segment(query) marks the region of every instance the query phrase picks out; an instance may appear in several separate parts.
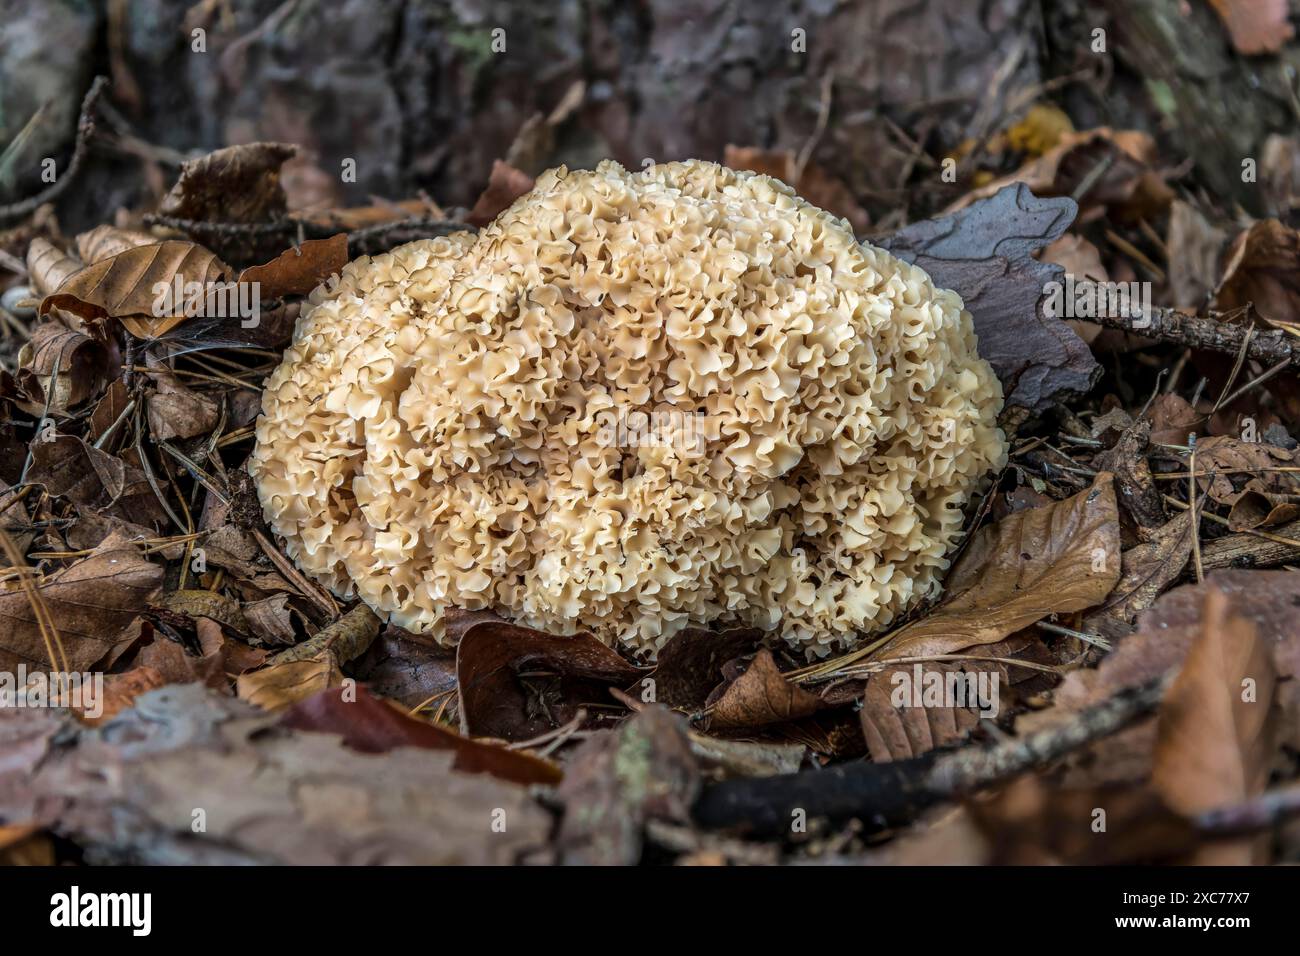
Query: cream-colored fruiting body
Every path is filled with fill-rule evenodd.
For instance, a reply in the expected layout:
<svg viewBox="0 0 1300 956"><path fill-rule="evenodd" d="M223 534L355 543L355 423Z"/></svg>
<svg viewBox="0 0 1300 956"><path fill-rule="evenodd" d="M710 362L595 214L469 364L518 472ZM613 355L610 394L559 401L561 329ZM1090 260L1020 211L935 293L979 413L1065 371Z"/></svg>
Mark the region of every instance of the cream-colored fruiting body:
<svg viewBox="0 0 1300 956"><path fill-rule="evenodd" d="M379 257L358 259L311 295L283 361L267 382L251 465L266 518L298 565L342 597L358 596L397 625L442 637L444 607L491 608L518 622L553 630L588 628L604 639L651 653L686 625L728 620L773 629L815 657L888 625L914 601L934 593L962 523L962 507L1007 453L995 420L1003 402L999 383L977 352L971 321L955 293L935 288L926 273L854 238L848 224L808 204L775 179L700 162L670 163L633 174L608 161L591 172L552 171L482 232L411 243Z"/></svg>

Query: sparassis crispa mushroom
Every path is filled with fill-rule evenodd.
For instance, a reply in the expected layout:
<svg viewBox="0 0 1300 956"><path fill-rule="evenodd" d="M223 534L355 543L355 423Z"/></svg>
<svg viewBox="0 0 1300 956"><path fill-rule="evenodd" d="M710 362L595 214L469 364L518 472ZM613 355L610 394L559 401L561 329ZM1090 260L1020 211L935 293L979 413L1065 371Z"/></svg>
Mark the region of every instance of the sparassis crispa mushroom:
<svg viewBox="0 0 1300 956"><path fill-rule="evenodd" d="M729 621L778 630L789 643L817 657L886 626L917 600L934 593L962 524L964 504L1005 460L1000 385L978 353L970 318L956 294L935 287L925 272L855 239L847 223L817 209L771 178L692 160L630 173L611 161L590 172L551 171L482 232L415 242L378 257L357 259L311 295L283 361L267 382L251 465L266 518L298 565L342 597L358 596L397 625L442 638L445 607L490 608L517 622L553 630L588 628L605 640L650 653L687 625Z"/></svg>

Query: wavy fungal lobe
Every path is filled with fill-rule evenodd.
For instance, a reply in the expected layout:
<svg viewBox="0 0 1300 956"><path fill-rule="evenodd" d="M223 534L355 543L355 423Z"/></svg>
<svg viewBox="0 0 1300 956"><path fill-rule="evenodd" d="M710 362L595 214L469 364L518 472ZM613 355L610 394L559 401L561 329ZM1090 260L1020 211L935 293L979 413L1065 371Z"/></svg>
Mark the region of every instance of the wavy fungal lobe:
<svg viewBox="0 0 1300 956"><path fill-rule="evenodd" d="M936 288L924 272L854 238L848 224L806 203L779 181L702 162L670 163L633 174L610 161L587 173L552 170L482 232L416 242L351 264L310 296L283 362L267 381L250 464L266 518L300 568L345 598L356 595L397 625L443 638L444 607L490 608L520 623L547 629L588 628L605 640L650 653L687 625L727 620L775 630L810 656L820 656L886 626L914 602L935 592L962 523L962 507L1005 460L1000 385L977 351L971 321L956 293Z"/></svg>

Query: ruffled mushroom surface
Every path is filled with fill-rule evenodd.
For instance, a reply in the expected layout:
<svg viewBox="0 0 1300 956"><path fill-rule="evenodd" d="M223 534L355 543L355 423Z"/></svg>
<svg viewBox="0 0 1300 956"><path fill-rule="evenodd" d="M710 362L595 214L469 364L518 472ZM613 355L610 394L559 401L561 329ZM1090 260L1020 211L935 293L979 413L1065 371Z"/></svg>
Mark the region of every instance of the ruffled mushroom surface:
<svg viewBox="0 0 1300 956"><path fill-rule="evenodd" d="M396 625L442 638L445 607L490 608L518 622L545 629L588 628L605 640L650 653L687 625L727 621L777 630L792 645L818 657L889 625L915 601L935 593L962 524L964 504L1005 461L1000 385L977 351L971 321L956 294L935 287L926 273L854 238L848 224L808 204L777 180L701 162L667 163L633 174L608 161L589 173L554 170L482 232L411 243L382 256L358 259L312 294L283 362L267 381L251 468L267 520L299 567L345 598L357 595Z"/></svg>

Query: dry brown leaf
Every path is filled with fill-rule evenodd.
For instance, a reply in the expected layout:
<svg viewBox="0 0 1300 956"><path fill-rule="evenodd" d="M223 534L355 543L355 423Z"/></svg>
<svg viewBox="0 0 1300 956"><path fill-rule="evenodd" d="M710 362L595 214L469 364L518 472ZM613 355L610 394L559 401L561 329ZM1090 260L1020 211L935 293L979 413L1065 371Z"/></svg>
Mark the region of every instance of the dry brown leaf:
<svg viewBox="0 0 1300 956"><path fill-rule="evenodd" d="M470 224L481 227L486 225L496 218L498 214L507 208L517 199L533 188L534 178L500 160L496 160L493 164L488 185L477 199L466 220Z"/></svg>
<svg viewBox="0 0 1300 956"><path fill-rule="evenodd" d="M1133 621L1139 612L1151 606L1165 589L1180 577L1190 558L1194 544L1190 512L1182 512L1152 533L1147 541L1123 552L1120 580L1104 605L1084 618L1084 628L1107 637L1117 637L1129 632Z"/></svg>
<svg viewBox="0 0 1300 956"><path fill-rule="evenodd" d="M1276 677L1269 646L1248 618L1230 615L1226 595L1212 587L1206 591L1198 638L1189 650L1180 672L1161 703L1151 776L1153 787L1174 810L1190 816L1240 803L1264 791L1274 755L1274 692ZM1194 862L1205 864L1241 864L1254 862L1255 840L1212 845L1199 850Z"/></svg>
<svg viewBox="0 0 1300 956"><path fill-rule="evenodd" d="M903 628L875 657L923 657L955 653L972 646L993 643L1052 614L1084 610L1103 602L1118 582L1121 573L1119 523L1111 474L1101 473L1090 488L1064 501L1013 513L996 524L979 530L946 581L949 598L929 614Z"/></svg>
<svg viewBox="0 0 1300 956"><path fill-rule="evenodd" d="M168 441L179 438L185 439L209 433L220 420L220 406L206 395L187 388L170 372L161 369L150 372L156 388L146 397L146 410L150 433L155 441Z"/></svg>
<svg viewBox="0 0 1300 956"><path fill-rule="evenodd" d="M1300 233L1275 219L1256 221L1252 226L1235 237L1226 255L1222 277L1215 291L1214 307L1221 311L1240 309L1250 304L1260 316L1273 321L1295 321L1300 314Z"/></svg>
<svg viewBox="0 0 1300 956"><path fill-rule="evenodd" d="M816 712L823 705L820 698L788 680L780 671L770 651L762 647L747 669L723 690L712 706L710 726L716 729L732 729L756 727L798 719Z"/></svg>
<svg viewBox="0 0 1300 956"><path fill-rule="evenodd" d="M555 785L564 776L556 764L521 751L512 751L501 745L471 739L441 726L413 717L402 710L373 696L359 685L347 700L339 691L325 691L296 704L281 717L281 725L298 730L340 734L349 747L364 753L385 753L401 746L450 751L455 754L454 770L466 773L484 773L519 784Z"/></svg>
<svg viewBox="0 0 1300 956"><path fill-rule="evenodd" d="M1171 206L1167 236L1169 285L1172 296L1171 306L1201 310L1214 287L1218 271L1219 257L1227 238L1226 232L1212 225L1195 207L1181 200L1175 200Z"/></svg>
<svg viewBox="0 0 1300 956"><path fill-rule="evenodd" d="M14 378L26 399L15 402L25 411L39 418L47 410L57 416L67 416L71 410L98 395L110 373L114 350L79 331L71 330L58 321L46 321L36 326L29 341L23 345L18 357L20 367Z"/></svg>
<svg viewBox="0 0 1300 956"><path fill-rule="evenodd" d="M162 583L163 569L145 560L135 546L111 537L98 551L46 577L35 585L62 643L68 670L85 672L135 635L129 625L152 601ZM20 664L45 668L51 667L36 615L24 590L11 582L0 591L0 669L12 671Z"/></svg>
<svg viewBox="0 0 1300 956"><path fill-rule="evenodd" d="M167 682L163 675L155 669L147 665L137 667L124 673L107 675L104 682L104 690L102 708L99 713L92 714L83 707L78 714L83 723L94 726L104 723L122 711L134 705L135 699L144 693L164 686Z"/></svg>
<svg viewBox="0 0 1300 956"><path fill-rule="evenodd" d="M457 677L460 694L461 729L465 734L513 740L529 740L574 718L583 703L608 700L607 687L611 684L626 686L646 673L590 634L556 635L486 617L475 617L467 622L457 648Z"/></svg>
<svg viewBox="0 0 1300 956"><path fill-rule="evenodd" d="M277 663L273 661L262 669L242 674L237 678L236 689L238 697L263 710L272 712L282 710L325 690L340 687L343 677L336 657L327 650L320 650L311 657Z"/></svg>
<svg viewBox="0 0 1300 956"><path fill-rule="evenodd" d="M348 239L346 233L340 233L326 239L306 240L297 247L288 249L270 262L245 269L239 274L238 283L257 283L261 299L265 300L290 295L306 295L331 275L341 271L348 261Z"/></svg>
<svg viewBox="0 0 1300 956"><path fill-rule="evenodd" d="M92 264L138 246L158 244L159 238L147 232L120 228L107 224L103 224L80 234L76 238L77 251L83 263Z"/></svg>
<svg viewBox="0 0 1300 956"><path fill-rule="evenodd" d="M34 291L43 296L53 293L71 276L82 268L82 263L75 259L46 239L38 237L32 240L28 248L26 262L32 287Z"/></svg>
<svg viewBox="0 0 1300 956"><path fill-rule="evenodd" d="M88 511L107 516L120 518L135 525L151 527L166 519L155 494L142 471L116 456L94 447L74 436L60 435L50 440L38 440L32 446L32 464L27 476L30 482L41 485L52 495L63 497L77 505L83 515Z"/></svg>
<svg viewBox="0 0 1300 956"><path fill-rule="evenodd" d="M900 708L894 706L894 674L906 674L911 681L914 676L914 665L896 665L871 676L866 685L862 700L861 720L864 737L873 761L879 763L916 757L940 747L950 746L961 741L979 724L979 713L966 707L946 706L908 706ZM933 662L924 665L924 671L940 674L957 673L969 668L969 662Z"/></svg>
<svg viewBox="0 0 1300 956"><path fill-rule="evenodd" d="M1290 22L1287 0L1209 0L1227 29L1236 52L1248 55L1279 52L1295 34Z"/></svg>
<svg viewBox="0 0 1300 956"><path fill-rule="evenodd" d="M208 297L216 284L228 280L230 270L214 253L192 242L180 240L167 240L153 245L132 247L116 255L85 267L67 279L54 294L46 296L39 309L42 315L56 308L70 312L92 326L107 318L119 319L136 338L147 338L162 335L186 319L186 311L210 313ZM205 294L193 302L176 300L172 292L178 279L186 298L185 287L197 282ZM159 288L166 288L166 294L160 295Z"/></svg>
<svg viewBox="0 0 1300 956"><path fill-rule="evenodd" d="M183 164L179 178L159 207L163 215L184 219L242 223L259 223L282 217L287 212L287 201L280 180L281 165L297 154L297 147L290 144L269 142L256 142L222 148Z"/></svg>

